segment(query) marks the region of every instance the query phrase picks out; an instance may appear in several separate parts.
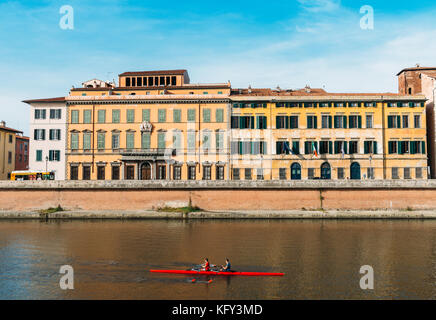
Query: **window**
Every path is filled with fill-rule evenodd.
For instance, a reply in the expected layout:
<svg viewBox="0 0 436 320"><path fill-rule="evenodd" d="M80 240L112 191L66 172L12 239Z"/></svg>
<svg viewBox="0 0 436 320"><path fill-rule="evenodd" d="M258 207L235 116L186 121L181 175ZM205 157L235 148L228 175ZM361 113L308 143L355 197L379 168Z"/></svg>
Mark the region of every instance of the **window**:
<svg viewBox="0 0 436 320"><path fill-rule="evenodd" d="M114 180L120 180L120 167L121 166L115 165L112 166L111 179Z"/></svg>
<svg viewBox="0 0 436 320"><path fill-rule="evenodd" d="M211 180L211 166L205 165L207 166L203 166L203 180Z"/></svg>
<svg viewBox="0 0 436 320"><path fill-rule="evenodd" d="M166 165L158 165L157 168L157 179L160 180L165 180L166 178Z"/></svg>
<svg viewBox="0 0 436 320"><path fill-rule="evenodd" d="M276 144L276 154L279 155L283 154L287 154L287 155L291 153L290 145L288 141L277 141Z"/></svg>
<svg viewBox="0 0 436 320"><path fill-rule="evenodd" d="M263 169L257 169L256 172L257 170L256 174L257 172L256 176L257 174L257 180L264 180L264 174Z"/></svg>
<svg viewBox="0 0 436 320"><path fill-rule="evenodd" d="M357 128L361 128L361 116L353 115L351 116L349 116L349 127L350 129Z"/></svg>
<svg viewBox="0 0 436 320"><path fill-rule="evenodd" d="M103 166L97 166L97 179L100 180L105 180L105 167Z"/></svg>
<svg viewBox="0 0 436 320"><path fill-rule="evenodd" d="M112 149L114 149L115 150L120 148L120 134L118 133L112 133Z"/></svg>
<svg viewBox="0 0 436 320"><path fill-rule="evenodd" d="M347 128L347 117L345 116L334 116L334 127L335 129L342 128L344 129Z"/></svg>
<svg viewBox="0 0 436 320"><path fill-rule="evenodd" d="M402 120L403 118L403 128L409 128L409 116L407 115L403 115Z"/></svg>
<svg viewBox="0 0 436 320"><path fill-rule="evenodd" d="M13 141L13 135L9 135L8 140L9 138L9 143L12 143Z"/></svg>
<svg viewBox="0 0 436 320"><path fill-rule="evenodd" d="M419 115L414 115L414 127L417 128L421 128L421 116Z"/></svg>
<svg viewBox="0 0 436 320"><path fill-rule="evenodd" d="M320 154L331 154L333 153L332 146L331 147L332 143L331 141L321 141L320 144Z"/></svg>
<svg viewBox="0 0 436 320"><path fill-rule="evenodd" d="M398 170L398 168L397 167L393 167L392 170L392 179L399 179Z"/></svg>
<svg viewBox="0 0 436 320"><path fill-rule="evenodd" d="M196 166L190 165L192 166L188 166L188 180L196 180Z"/></svg>
<svg viewBox="0 0 436 320"><path fill-rule="evenodd" d="M366 115L366 128L373 128L373 115Z"/></svg>
<svg viewBox="0 0 436 320"><path fill-rule="evenodd" d="M264 130L262 129L267 129L267 117L265 116L259 116L255 117L257 118L256 124L257 122L257 127L255 128L259 129Z"/></svg>
<svg viewBox="0 0 436 320"><path fill-rule="evenodd" d="M286 170L287 172L286 168L280 168L279 171L279 179L282 180L286 180L287 178L287 174Z"/></svg>
<svg viewBox="0 0 436 320"><path fill-rule="evenodd" d="M307 116L307 129L317 129L317 116Z"/></svg>
<svg viewBox="0 0 436 320"><path fill-rule="evenodd" d="M298 141L293 141L292 144L292 153L295 155L299 155L300 153L300 142Z"/></svg>
<svg viewBox="0 0 436 320"><path fill-rule="evenodd" d="M166 122L166 109L159 109L158 112L158 122L162 122L160 123Z"/></svg>
<svg viewBox="0 0 436 320"><path fill-rule="evenodd" d="M221 123L224 122L224 109L216 109L216 121L217 123Z"/></svg>
<svg viewBox="0 0 436 320"><path fill-rule="evenodd" d="M141 148L144 149L150 149L151 135L149 132L143 132L141 135Z"/></svg>
<svg viewBox="0 0 436 320"><path fill-rule="evenodd" d="M142 112L142 121L145 122L150 122L150 109L143 109Z"/></svg>
<svg viewBox="0 0 436 320"><path fill-rule="evenodd" d="M341 180L345 179L345 169L343 168L337 168L337 171L338 179Z"/></svg>
<svg viewBox="0 0 436 320"><path fill-rule="evenodd" d="M422 179L422 168L416 168L415 171L416 179Z"/></svg>
<svg viewBox="0 0 436 320"><path fill-rule="evenodd" d="M82 170L83 171L82 174L82 180L90 180L91 176L91 167L89 166L84 166Z"/></svg>
<svg viewBox="0 0 436 320"><path fill-rule="evenodd" d="M44 109L35 109L35 111L34 115L35 119L46 119L46 110Z"/></svg>
<svg viewBox="0 0 436 320"><path fill-rule="evenodd" d="M8 164L11 164L12 162L12 152L9 151L8 154Z"/></svg>
<svg viewBox="0 0 436 320"><path fill-rule="evenodd" d="M105 150L105 133L101 133L101 132L97 134L97 146L98 150Z"/></svg>
<svg viewBox="0 0 436 320"><path fill-rule="evenodd" d="M130 77L126 77L125 79L126 83L126 87L130 87L131 85L131 78Z"/></svg>
<svg viewBox="0 0 436 320"><path fill-rule="evenodd" d="M233 168L232 172L233 174L233 180L240 180L240 169L238 168Z"/></svg>
<svg viewBox="0 0 436 320"><path fill-rule="evenodd" d="M290 121L290 129L297 129L299 127L298 120L298 116L291 116L289 117Z"/></svg>
<svg viewBox="0 0 436 320"><path fill-rule="evenodd" d="M126 135L126 148L129 149L134 149L134 132L127 132Z"/></svg>
<svg viewBox="0 0 436 320"><path fill-rule="evenodd" d="M322 115L322 128L332 128L332 117L328 115Z"/></svg>
<svg viewBox="0 0 436 320"><path fill-rule="evenodd" d="M61 119L61 109L50 109L50 119Z"/></svg>
<svg viewBox="0 0 436 320"><path fill-rule="evenodd" d="M217 132L216 135L216 149L219 150L223 150L224 146L223 143L224 145L224 134L221 132Z"/></svg>
<svg viewBox="0 0 436 320"><path fill-rule="evenodd" d="M98 110L98 123L105 123L106 119L106 110Z"/></svg>
<svg viewBox="0 0 436 320"><path fill-rule="evenodd" d="M389 141L388 144L388 153L391 154L396 154L398 151L398 142L396 141Z"/></svg>
<svg viewBox="0 0 436 320"><path fill-rule="evenodd" d="M195 151L196 147L196 133L194 132L188 132L188 151Z"/></svg>
<svg viewBox="0 0 436 320"><path fill-rule="evenodd" d="M49 140L61 140L61 130L59 129L50 129L49 132Z"/></svg>
<svg viewBox="0 0 436 320"><path fill-rule="evenodd" d="M231 153L234 154L244 155L247 154L256 155L261 154L265 154L266 150L266 142L262 141L232 141L231 144Z"/></svg>
<svg viewBox="0 0 436 320"><path fill-rule="evenodd" d="M91 122L91 110L84 110L83 113L84 119L84 123L86 124L90 124Z"/></svg>
<svg viewBox="0 0 436 320"><path fill-rule="evenodd" d="M188 122L195 122L196 120L196 110L194 109L188 109Z"/></svg>
<svg viewBox="0 0 436 320"><path fill-rule="evenodd" d="M318 143L315 141L306 141L304 147L305 145L305 153L306 155L310 155L314 153L313 150L314 147L318 152Z"/></svg>
<svg viewBox="0 0 436 320"><path fill-rule="evenodd" d="M173 122L176 123L180 123L181 121L181 110L179 109L174 109L173 112Z"/></svg>
<svg viewBox="0 0 436 320"><path fill-rule="evenodd" d="M211 122L211 110L209 109L203 109L203 121L204 123L208 123Z"/></svg>
<svg viewBox="0 0 436 320"><path fill-rule="evenodd" d="M91 148L91 133L84 133L83 136L83 149L86 150L90 150Z"/></svg>
<svg viewBox="0 0 436 320"><path fill-rule="evenodd" d="M254 117L252 116L243 116L237 117L239 116L233 116L231 122L232 129L254 129Z"/></svg>
<svg viewBox="0 0 436 320"><path fill-rule="evenodd" d="M60 151L58 150L50 150L49 153L49 161L56 161L56 162L60 161Z"/></svg>
<svg viewBox="0 0 436 320"><path fill-rule="evenodd" d="M179 150L181 149L182 135L180 131L176 131L174 132L173 133L173 145L172 147L177 150Z"/></svg>
<svg viewBox="0 0 436 320"><path fill-rule="evenodd" d="M410 151L410 141L402 141L398 143L398 154L402 155L403 154L408 154Z"/></svg>
<svg viewBox="0 0 436 320"><path fill-rule="evenodd" d="M78 180L78 166L71 166L70 169L70 180Z"/></svg>
<svg viewBox="0 0 436 320"><path fill-rule="evenodd" d="M127 112L127 123L134 123L135 119L135 110L133 109L128 109Z"/></svg>
<svg viewBox="0 0 436 320"><path fill-rule="evenodd" d="M181 180L181 166L177 165L175 166L173 166L173 180Z"/></svg>
<svg viewBox="0 0 436 320"><path fill-rule="evenodd" d="M78 150L79 148L79 134L77 133L71 133L71 149L74 150Z"/></svg>
<svg viewBox="0 0 436 320"><path fill-rule="evenodd" d="M349 144L349 154L357 154L359 153L358 146L358 142L356 141L350 141Z"/></svg>
<svg viewBox="0 0 436 320"><path fill-rule="evenodd" d="M388 115L388 128L401 128L401 117L399 116L394 115L390 115L389 117Z"/></svg>
<svg viewBox="0 0 436 320"><path fill-rule="evenodd" d="M34 132L34 140L45 140L45 129L35 129Z"/></svg>
<svg viewBox="0 0 436 320"><path fill-rule="evenodd" d="M277 116L276 119L276 128L279 129L289 129L289 117L285 116Z"/></svg>
<svg viewBox="0 0 436 320"><path fill-rule="evenodd" d="M244 171L245 175L245 180L252 180L252 169L248 168L247 167Z"/></svg>
<svg viewBox="0 0 436 320"><path fill-rule="evenodd" d="M164 149L166 148L165 133L166 132L158 132L158 148L160 149Z"/></svg>
<svg viewBox="0 0 436 320"><path fill-rule="evenodd" d="M42 160L42 150L36 150L36 160L37 162L41 162Z"/></svg>
<svg viewBox="0 0 436 320"><path fill-rule="evenodd" d="M217 166L216 169L216 180L224 180L224 166Z"/></svg>
<svg viewBox="0 0 436 320"><path fill-rule="evenodd" d="M120 110L116 109L118 110L112 110L112 123L120 123Z"/></svg>
<svg viewBox="0 0 436 320"><path fill-rule="evenodd" d="M377 154L377 142L375 141L365 141L364 144L364 154Z"/></svg>
<svg viewBox="0 0 436 320"><path fill-rule="evenodd" d="M202 143L203 150L207 151L210 150L210 139L211 137L210 132L203 132L203 136Z"/></svg>
<svg viewBox="0 0 436 320"><path fill-rule="evenodd" d="M425 154L425 142L423 141L411 141L410 144L410 153L413 154Z"/></svg>
<svg viewBox="0 0 436 320"><path fill-rule="evenodd" d="M411 179L411 169L409 168L404 168L404 179Z"/></svg>

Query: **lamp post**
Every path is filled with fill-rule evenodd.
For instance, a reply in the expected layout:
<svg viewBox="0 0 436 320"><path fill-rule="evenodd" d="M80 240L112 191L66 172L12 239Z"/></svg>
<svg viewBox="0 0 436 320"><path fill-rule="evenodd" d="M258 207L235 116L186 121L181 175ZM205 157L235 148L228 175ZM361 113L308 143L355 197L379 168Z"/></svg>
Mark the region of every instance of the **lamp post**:
<svg viewBox="0 0 436 320"><path fill-rule="evenodd" d="M48 160L49 160L48 156L45 157L46 165L46 173L48 170Z"/></svg>

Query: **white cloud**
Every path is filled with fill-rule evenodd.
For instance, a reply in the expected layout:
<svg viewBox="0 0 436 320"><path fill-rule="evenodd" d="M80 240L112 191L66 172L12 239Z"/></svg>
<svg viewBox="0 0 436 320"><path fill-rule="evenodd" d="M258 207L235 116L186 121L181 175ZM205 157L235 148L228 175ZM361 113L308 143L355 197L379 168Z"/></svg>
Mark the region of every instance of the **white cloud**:
<svg viewBox="0 0 436 320"><path fill-rule="evenodd" d="M298 0L298 1L304 9L310 12L330 12L339 9L341 2L341 0Z"/></svg>

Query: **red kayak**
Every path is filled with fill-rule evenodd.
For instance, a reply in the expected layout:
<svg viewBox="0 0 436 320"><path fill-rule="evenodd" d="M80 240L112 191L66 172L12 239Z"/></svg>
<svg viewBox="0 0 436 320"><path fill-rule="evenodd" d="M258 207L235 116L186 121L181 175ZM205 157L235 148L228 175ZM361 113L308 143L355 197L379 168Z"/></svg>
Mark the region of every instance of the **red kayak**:
<svg viewBox="0 0 436 320"><path fill-rule="evenodd" d="M233 276L284 276L284 273L275 273L253 272L230 272L208 271L204 271L184 270L150 270L150 272L155 273L176 274L197 275L206 275Z"/></svg>

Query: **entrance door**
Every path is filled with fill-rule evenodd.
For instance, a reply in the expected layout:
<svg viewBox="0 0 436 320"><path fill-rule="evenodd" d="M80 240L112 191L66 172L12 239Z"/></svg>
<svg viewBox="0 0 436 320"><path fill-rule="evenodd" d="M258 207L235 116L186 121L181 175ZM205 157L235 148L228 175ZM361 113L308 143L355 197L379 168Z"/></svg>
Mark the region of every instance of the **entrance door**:
<svg viewBox="0 0 436 320"><path fill-rule="evenodd" d="M351 179L354 180L360 180L361 178L361 168L359 164L359 163L356 162L351 165Z"/></svg>
<svg viewBox="0 0 436 320"><path fill-rule="evenodd" d="M321 179L326 180L330 180L331 178L331 165L330 167L329 163L324 163L321 167Z"/></svg>
<svg viewBox="0 0 436 320"><path fill-rule="evenodd" d="M151 180L151 168L150 164L146 163L144 163L141 167L141 179L144 180Z"/></svg>
<svg viewBox="0 0 436 320"><path fill-rule="evenodd" d="M296 163L293 163L291 167L291 179L294 180L301 180L301 168L300 164Z"/></svg>

